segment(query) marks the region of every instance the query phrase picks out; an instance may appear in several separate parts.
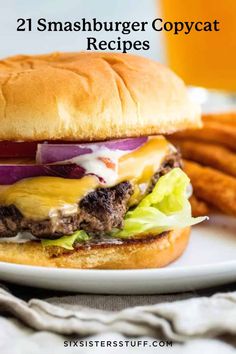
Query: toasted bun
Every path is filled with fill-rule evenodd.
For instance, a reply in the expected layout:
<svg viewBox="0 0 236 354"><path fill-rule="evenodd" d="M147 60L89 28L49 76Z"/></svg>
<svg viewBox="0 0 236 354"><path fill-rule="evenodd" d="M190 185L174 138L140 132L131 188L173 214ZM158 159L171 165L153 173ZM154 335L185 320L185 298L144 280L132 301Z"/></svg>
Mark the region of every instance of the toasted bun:
<svg viewBox="0 0 236 354"><path fill-rule="evenodd" d="M175 260L182 254L188 244L190 229L186 228L164 233L155 237L140 239L135 239L119 244L96 245L86 249L79 249L65 253L59 251L57 256L50 257L46 249L42 247L39 242L30 242L23 244L18 244L8 243L0 244L0 261L29 265L51 267L75 268L84 269L127 269L156 268L165 266Z"/></svg>
<svg viewBox="0 0 236 354"><path fill-rule="evenodd" d="M82 141L101 140L145 135L173 133L179 130L200 126L200 111L198 106L189 101L184 82L166 67L149 59L126 54L100 53L82 53L54 53L45 55L25 56L16 56L0 61L0 140L24 141L39 140L78 140Z"/></svg>

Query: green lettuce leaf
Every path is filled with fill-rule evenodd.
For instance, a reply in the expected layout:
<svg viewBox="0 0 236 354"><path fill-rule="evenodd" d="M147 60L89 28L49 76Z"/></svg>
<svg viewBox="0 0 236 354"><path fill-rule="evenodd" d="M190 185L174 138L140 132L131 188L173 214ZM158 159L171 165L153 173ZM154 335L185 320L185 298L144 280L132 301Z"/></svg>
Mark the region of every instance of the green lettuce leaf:
<svg viewBox="0 0 236 354"><path fill-rule="evenodd" d="M86 232L82 230L79 230L74 233L75 234L70 235L66 235L58 239L52 240L50 240L46 239L41 241L43 246L47 247L48 246L56 246L64 248L69 250L73 250L74 249L73 246L75 242L82 242L86 241L90 239L90 237Z"/></svg>
<svg viewBox="0 0 236 354"><path fill-rule="evenodd" d="M187 191L190 181L186 174L179 168L174 168L168 173L160 178L156 184L152 192L145 197L134 210L128 211L125 217L124 226L123 230L115 230L112 234L113 237L128 237L139 234L152 233L156 234L176 228L182 228L196 224L205 220L206 217L193 218L191 214L191 206L188 200Z"/></svg>

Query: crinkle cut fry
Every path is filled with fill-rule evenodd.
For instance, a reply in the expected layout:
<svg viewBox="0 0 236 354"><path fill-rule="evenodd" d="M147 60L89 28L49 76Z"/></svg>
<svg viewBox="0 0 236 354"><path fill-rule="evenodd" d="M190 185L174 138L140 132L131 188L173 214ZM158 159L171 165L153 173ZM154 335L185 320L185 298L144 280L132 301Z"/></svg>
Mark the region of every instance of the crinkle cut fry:
<svg viewBox="0 0 236 354"><path fill-rule="evenodd" d="M218 143L223 145L235 151L236 151L236 129L229 125L225 125L217 122L206 122L203 128L195 130L189 130L180 132L173 135L173 139L191 139L199 141Z"/></svg>
<svg viewBox="0 0 236 354"><path fill-rule="evenodd" d="M220 210L227 214L236 216L236 179L212 168L207 167L203 167L196 163L184 160L184 169L187 174L191 180L193 187L195 195L206 202L211 204Z"/></svg>
<svg viewBox="0 0 236 354"><path fill-rule="evenodd" d="M232 112L217 113L211 114L204 114L202 117L202 119L204 123L209 122L213 122L211 121L217 122L222 124L231 125L235 127L236 129L236 111Z"/></svg>
<svg viewBox="0 0 236 354"><path fill-rule="evenodd" d="M192 209L192 215L195 217L208 215L210 212L210 210L206 202L203 201L198 198L193 194L190 198L190 201L189 199Z"/></svg>
<svg viewBox="0 0 236 354"><path fill-rule="evenodd" d="M173 143L180 148L182 157L202 164L208 166L212 167L232 176L236 177L236 154L230 150L222 146L216 144L199 142L195 141L185 140L173 140Z"/></svg>

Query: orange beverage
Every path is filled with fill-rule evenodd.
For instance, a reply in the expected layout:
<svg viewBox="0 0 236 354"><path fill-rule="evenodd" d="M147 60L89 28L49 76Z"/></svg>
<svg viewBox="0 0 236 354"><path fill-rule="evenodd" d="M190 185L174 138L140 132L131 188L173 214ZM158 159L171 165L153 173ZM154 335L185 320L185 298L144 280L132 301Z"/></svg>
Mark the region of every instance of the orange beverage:
<svg viewBox="0 0 236 354"><path fill-rule="evenodd" d="M176 35L171 32L163 32L165 41L167 58L168 63L172 69L184 79L187 84L209 88L236 92L236 0L159 0L161 7L162 17L164 21L210 21L219 20L219 31L204 31L198 32L193 30L188 34L180 33Z"/></svg>

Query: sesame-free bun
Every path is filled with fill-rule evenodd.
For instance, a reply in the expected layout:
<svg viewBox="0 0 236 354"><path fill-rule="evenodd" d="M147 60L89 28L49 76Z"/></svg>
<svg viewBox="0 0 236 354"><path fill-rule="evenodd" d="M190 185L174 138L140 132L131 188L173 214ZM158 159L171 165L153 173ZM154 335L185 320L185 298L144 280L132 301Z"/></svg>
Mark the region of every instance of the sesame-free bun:
<svg viewBox="0 0 236 354"><path fill-rule="evenodd" d="M46 248L42 247L40 242L30 242L22 244L10 243L0 243L0 261L28 265L51 267L89 269L131 269L154 268L164 267L179 257L185 249L189 241L190 228L184 228L164 233L154 237L135 239L118 244L94 245L88 248L79 248L73 251L64 252L62 248L56 247L53 256Z"/></svg>
<svg viewBox="0 0 236 354"><path fill-rule="evenodd" d="M172 133L187 128L200 127L200 112L199 107L191 102L187 95L186 88L182 80L166 67L149 59L132 55L113 53L82 52L78 53L56 53L30 56L26 55L20 55L0 60L0 140L21 141L46 140L71 140L84 141L101 140L146 135Z"/></svg>

